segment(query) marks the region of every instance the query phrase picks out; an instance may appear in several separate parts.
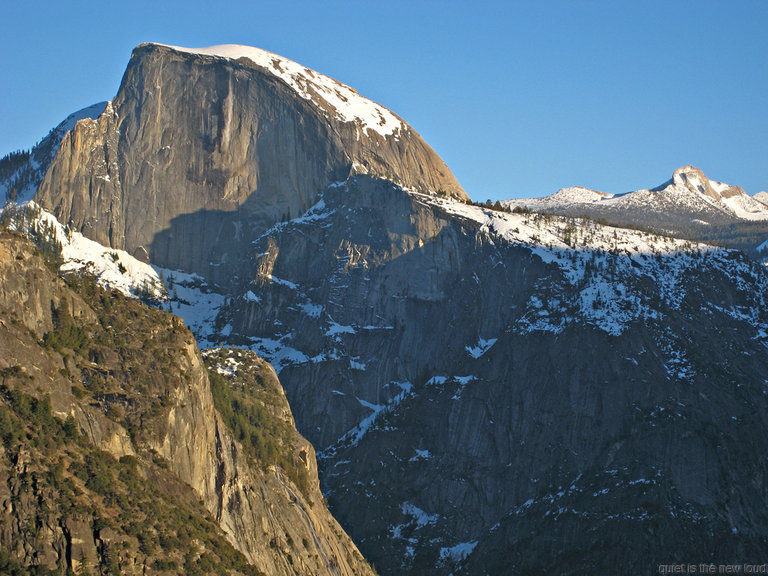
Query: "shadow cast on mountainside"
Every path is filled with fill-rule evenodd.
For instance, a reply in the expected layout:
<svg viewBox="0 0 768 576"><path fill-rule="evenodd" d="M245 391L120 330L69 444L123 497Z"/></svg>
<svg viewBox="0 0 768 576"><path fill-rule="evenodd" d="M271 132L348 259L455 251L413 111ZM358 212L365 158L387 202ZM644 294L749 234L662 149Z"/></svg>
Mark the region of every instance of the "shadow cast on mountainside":
<svg viewBox="0 0 768 576"><path fill-rule="evenodd" d="M274 226L306 213L321 197L324 189L320 188L313 194L304 194L254 190L243 203L233 210L202 210L174 217L167 228L156 233L147 249L151 262L159 266L199 274L211 283L227 286L233 281L231 264L237 266L254 256L253 242ZM345 179L346 173L336 171L328 174L325 181L331 183ZM302 204L301 197L308 197Z"/></svg>

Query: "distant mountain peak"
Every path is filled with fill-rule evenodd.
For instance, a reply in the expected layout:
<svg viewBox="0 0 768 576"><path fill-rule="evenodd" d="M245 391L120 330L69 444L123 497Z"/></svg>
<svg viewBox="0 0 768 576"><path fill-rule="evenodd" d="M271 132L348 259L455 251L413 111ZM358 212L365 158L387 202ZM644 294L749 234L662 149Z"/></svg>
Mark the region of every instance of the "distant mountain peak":
<svg viewBox="0 0 768 576"><path fill-rule="evenodd" d="M561 188L554 196L561 199L579 200L584 201L591 202L613 197L614 195L579 186Z"/></svg>
<svg viewBox="0 0 768 576"><path fill-rule="evenodd" d="M710 181L700 169L690 165L687 165L677 169L673 174L672 184L680 188L686 189L692 192L697 192L714 199L717 200L721 197L713 188Z"/></svg>
<svg viewBox="0 0 768 576"><path fill-rule="evenodd" d="M562 188L554 194L540 198L506 200L503 204L510 208L521 206L536 211L543 211L572 216L588 215L617 225L649 227L671 234L681 234L685 237L720 242L727 240L728 244L748 248L755 247L748 235L737 233L733 227L750 226L754 223L768 221L768 193L764 192L753 197L749 195L740 187L709 179L700 168L687 164L675 170L671 179L654 188L638 190L621 194L607 194L581 187Z"/></svg>
<svg viewBox="0 0 768 576"><path fill-rule="evenodd" d="M673 181L677 182L680 181L685 182L691 180L695 181L707 179L702 170L692 165L685 165L675 170L673 174Z"/></svg>

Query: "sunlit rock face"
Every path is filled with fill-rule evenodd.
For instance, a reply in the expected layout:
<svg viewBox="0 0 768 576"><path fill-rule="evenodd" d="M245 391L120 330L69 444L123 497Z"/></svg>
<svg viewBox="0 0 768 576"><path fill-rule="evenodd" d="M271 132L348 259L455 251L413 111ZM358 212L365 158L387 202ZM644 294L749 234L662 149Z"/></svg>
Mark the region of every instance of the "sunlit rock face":
<svg viewBox="0 0 768 576"><path fill-rule="evenodd" d="M52 210L61 221L100 243L148 257L154 263L223 279L230 272L219 269L221 254L235 261L249 241L275 223L300 215L316 202L319 192L355 171L386 175L406 186L427 190L443 190L462 198L467 196L442 161L405 122L339 83L267 52L238 46L258 62L223 49L226 57L145 43L134 51L116 98L99 119L79 123L64 140L35 199L43 206ZM363 107L361 113L344 116L336 111L343 105ZM288 63L299 69L292 77L284 70ZM320 90L323 86L335 96L335 100Z"/></svg>

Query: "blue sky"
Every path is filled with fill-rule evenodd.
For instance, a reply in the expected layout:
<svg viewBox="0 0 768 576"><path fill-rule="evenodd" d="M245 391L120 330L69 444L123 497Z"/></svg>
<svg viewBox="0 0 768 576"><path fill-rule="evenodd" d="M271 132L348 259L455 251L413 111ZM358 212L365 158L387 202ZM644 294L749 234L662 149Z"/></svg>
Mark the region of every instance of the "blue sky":
<svg viewBox="0 0 768 576"><path fill-rule="evenodd" d="M547 195L564 186L581 185L607 192L622 192L663 183L677 167L693 163L711 178L742 186L749 194L768 189L768 1L613 1L555 2L425 1L209 2L186 1L78 2L19 2L4 0L0 28L0 154L32 145L72 111L114 96L133 47L145 40L192 47L236 42L270 50L338 79L405 118L443 158L471 196L477 200Z"/></svg>

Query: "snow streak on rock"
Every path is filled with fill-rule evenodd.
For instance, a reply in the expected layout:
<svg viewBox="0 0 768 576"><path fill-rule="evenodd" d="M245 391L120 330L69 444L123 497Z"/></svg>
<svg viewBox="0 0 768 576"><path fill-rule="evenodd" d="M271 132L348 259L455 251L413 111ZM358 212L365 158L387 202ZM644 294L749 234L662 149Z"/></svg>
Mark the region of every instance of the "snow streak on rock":
<svg viewBox="0 0 768 576"><path fill-rule="evenodd" d="M565 282L543 284L529 300L517 327L521 332L544 331L558 333L573 322L586 322L612 335L620 335L634 321L662 320L663 308L678 309L686 294L686 276L692 269L709 267L732 280L737 286L758 280L748 262L738 257L737 252L689 241L659 235L649 231L625 229L602 225L591 220L533 213L509 213L467 204L453 200L413 192L420 202L437 207L447 213L476 223L492 240L525 246L545 262L556 265L562 272ZM747 318L759 331L760 295L753 295L753 303L739 313L742 319ZM657 286L661 300L639 287L644 284ZM466 350L476 358L484 352L479 345Z"/></svg>
<svg viewBox="0 0 768 576"><path fill-rule="evenodd" d="M225 302L225 297L213 291L199 275L166 269L141 262L125 251L106 247L61 224L53 215L30 201L17 206L13 205L5 209L14 211L11 221L11 228L29 236L47 235L46 240L57 245L61 256L60 272L65 273L85 273L94 277L98 285L108 290L117 290L128 296L142 299L160 308L180 316L195 335L201 348L212 346L216 343L216 320L219 310Z"/></svg>

